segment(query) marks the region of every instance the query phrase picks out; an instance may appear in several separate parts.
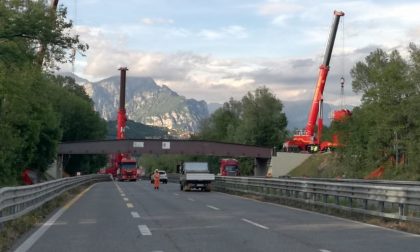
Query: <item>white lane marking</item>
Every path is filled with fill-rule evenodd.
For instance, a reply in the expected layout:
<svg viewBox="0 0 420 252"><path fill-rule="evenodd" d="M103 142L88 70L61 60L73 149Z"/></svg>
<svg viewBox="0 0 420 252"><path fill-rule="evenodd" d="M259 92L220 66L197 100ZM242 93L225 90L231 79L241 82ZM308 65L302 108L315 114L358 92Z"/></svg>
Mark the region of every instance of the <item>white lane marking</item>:
<svg viewBox="0 0 420 252"><path fill-rule="evenodd" d="M216 207L211 205L207 205L207 207L212 209L215 210L220 210L220 209Z"/></svg>
<svg viewBox="0 0 420 252"><path fill-rule="evenodd" d="M261 228L264 229L270 229L267 227L257 223L244 218L242 218L242 220L248 223Z"/></svg>
<svg viewBox="0 0 420 252"><path fill-rule="evenodd" d="M39 240L44 233L48 230L50 226L54 224L59 217L73 204L84 195L87 191L91 189L94 185L92 185L83 191L72 200L59 210L45 223L26 240L14 251L17 252L25 252L29 250L33 245L33 244Z"/></svg>
<svg viewBox="0 0 420 252"><path fill-rule="evenodd" d="M142 235L144 236L148 235L152 235L152 234L148 227L146 226L148 225L138 225L139 230Z"/></svg>
<svg viewBox="0 0 420 252"><path fill-rule="evenodd" d="M178 193L174 193L175 196L179 196L179 194Z"/></svg>
<svg viewBox="0 0 420 252"><path fill-rule="evenodd" d="M331 251L324 249L319 249L320 252L331 252Z"/></svg>
<svg viewBox="0 0 420 252"><path fill-rule="evenodd" d="M140 218L140 216L138 212L131 212L132 217L135 218Z"/></svg>
<svg viewBox="0 0 420 252"><path fill-rule="evenodd" d="M120 195L123 197L127 196L123 193Z"/></svg>
<svg viewBox="0 0 420 252"><path fill-rule="evenodd" d="M129 199L125 197L126 198L123 198L124 201L128 201Z"/></svg>
<svg viewBox="0 0 420 252"><path fill-rule="evenodd" d="M97 223L96 219L81 219L79 222L79 224L93 224Z"/></svg>
<svg viewBox="0 0 420 252"><path fill-rule="evenodd" d="M188 200L193 202L196 201L192 198L188 198Z"/></svg>
<svg viewBox="0 0 420 252"><path fill-rule="evenodd" d="M132 203L128 203L126 204L128 208L133 208L134 207Z"/></svg>

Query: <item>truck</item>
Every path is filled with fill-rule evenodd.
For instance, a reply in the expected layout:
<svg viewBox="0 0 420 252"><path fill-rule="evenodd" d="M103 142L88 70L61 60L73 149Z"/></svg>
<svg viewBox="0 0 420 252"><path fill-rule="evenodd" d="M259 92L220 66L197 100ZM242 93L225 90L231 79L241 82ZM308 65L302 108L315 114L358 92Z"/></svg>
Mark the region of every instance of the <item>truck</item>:
<svg viewBox="0 0 420 252"><path fill-rule="evenodd" d="M220 175L223 176L240 176L239 164L238 160L234 159L224 158L219 161L220 167L219 165Z"/></svg>
<svg viewBox="0 0 420 252"><path fill-rule="evenodd" d="M180 190L187 191L193 189L193 188L210 192L211 190L211 182L215 180L215 176L209 172L208 163L204 162L185 162L177 167L180 174L180 181L179 179L180 186Z"/></svg>

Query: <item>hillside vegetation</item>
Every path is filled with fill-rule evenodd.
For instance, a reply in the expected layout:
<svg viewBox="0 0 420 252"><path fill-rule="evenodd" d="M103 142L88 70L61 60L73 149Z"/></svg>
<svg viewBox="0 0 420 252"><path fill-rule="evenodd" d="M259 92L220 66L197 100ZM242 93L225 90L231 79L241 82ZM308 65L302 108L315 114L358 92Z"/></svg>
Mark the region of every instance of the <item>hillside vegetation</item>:
<svg viewBox="0 0 420 252"><path fill-rule="evenodd" d="M73 24L66 20L66 9L60 5L55 13L45 1L0 1L0 8L0 182L0 186L19 184L21 180L20 175L25 168L30 168L41 175L56 157L58 143L62 141L105 138L106 128L105 122L93 110L93 104L83 89L75 83L74 79L62 77L57 77L52 74L59 64L73 60L71 53L75 48L77 52L82 53L89 47L85 44L80 43L77 35L69 35ZM102 157L74 157L65 159L66 171L71 174L77 169L84 168L83 172L92 171L105 162Z"/></svg>

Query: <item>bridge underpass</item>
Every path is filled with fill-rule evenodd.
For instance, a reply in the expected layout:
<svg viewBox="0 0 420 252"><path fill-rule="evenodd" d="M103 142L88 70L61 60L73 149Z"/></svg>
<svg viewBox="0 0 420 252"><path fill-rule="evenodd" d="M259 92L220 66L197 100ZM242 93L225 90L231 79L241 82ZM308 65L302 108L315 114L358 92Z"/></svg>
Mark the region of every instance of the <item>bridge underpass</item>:
<svg viewBox="0 0 420 252"><path fill-rule="evenodd" d="M125 139L123 140L109 140L97 141L69 142L59 144L58 152L59 156L58 161L63 160L60 156L64 155L83 154L102 154L129 153L133 155L147 154L164 155L172 154L195 155L213 156L222 157L249 157L255 159L254 176L263 176L267 174L268 166L272 155L276 155L276 152L270 148L256 146L206 141L196 140L142 139ZM57 165L59 169L62 164Z"/></svg>

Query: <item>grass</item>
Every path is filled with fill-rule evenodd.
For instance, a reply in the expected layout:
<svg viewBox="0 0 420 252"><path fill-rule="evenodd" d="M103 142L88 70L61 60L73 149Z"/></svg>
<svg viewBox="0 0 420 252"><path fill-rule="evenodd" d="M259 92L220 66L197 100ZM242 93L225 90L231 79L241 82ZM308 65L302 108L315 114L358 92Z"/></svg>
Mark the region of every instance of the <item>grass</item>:
<svg viewBox="0 0 420 252"><path fill-rule="evenodd" d="M89 186L89 184L85 184L73 189L63 193L59 196L43 205L43 206L15 220L10 221L5 223L0 230L0 252L8 251L17 240L17 239L37 225L41 224L50 214L58 208L63 206L83 190Z"/></svg>
<svg viewBox="0 0 420 252"><path fill-rule="evenodd" d="M341 177L346 174L346 170L340 165L335 154L333 153L318 153L313 155L306 160L300 165L293 170L287 175L297 177L305 177L326 178L332 178Z"/></svg>

